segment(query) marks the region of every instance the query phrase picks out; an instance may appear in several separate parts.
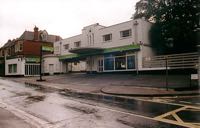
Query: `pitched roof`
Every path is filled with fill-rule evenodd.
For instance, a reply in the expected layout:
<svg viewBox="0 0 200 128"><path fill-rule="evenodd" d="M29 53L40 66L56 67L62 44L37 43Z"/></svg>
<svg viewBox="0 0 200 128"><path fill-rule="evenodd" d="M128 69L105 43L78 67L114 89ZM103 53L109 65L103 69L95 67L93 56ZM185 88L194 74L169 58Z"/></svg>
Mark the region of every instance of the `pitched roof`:
<svg viewBox="0 0 200 128"><path fill-rule="evenodd" d="M58 41L62 39L60 36L54 35L49 35L46 31L46 30L41 31L40 29L39 34L40 36L43 32L47 33L47 40L44 41L48 42L52 42L52 43L56 41ZM24 31L24 32L19 38L19 39L26 40L33 40L34 38L34 32L28 31ZM41 40L40 37L39 39Z"/></svg>

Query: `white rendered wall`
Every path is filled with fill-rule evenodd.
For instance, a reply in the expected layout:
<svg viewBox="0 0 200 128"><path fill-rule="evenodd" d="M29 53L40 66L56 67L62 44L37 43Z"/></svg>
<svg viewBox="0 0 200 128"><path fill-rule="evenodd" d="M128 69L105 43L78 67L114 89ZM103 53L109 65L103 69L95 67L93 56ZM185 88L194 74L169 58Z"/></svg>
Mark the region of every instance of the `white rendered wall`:
<svg viewBox="0 0 200 128"><path fill-rule="evenodd" d="M66 69L65 70L65 66L66 68L65 63L59 61L59 58L56 56L47 56L49 57L45 57L44 60L44 73L49 73L50 72L49 69L49 65L53 65L53 72L56 73L65 73Z"/></svg>
<svg viewBox="0 0 200 128"><path fill-rule="evenodd" d="M133 44L140 44L141 49L137 52L136 57L138 65L138 69L142 69L142 59L143 57L152 56L155 54L150 46L149 39L149 32L151 25L152 24L148 22L143 19L139 19L137 20L132 20L125 22L106 27L98 24L94 24L87 26L82 29L82 34L67 38L61 41L57 42L54 43L54 48L57 47L57 49L61 47L61 51L58 50L53 53L55 54L66 55L73 54L68 51L70 49L76 48L74 46L74 42L81 41L81 46L79 47L90 47L109 48L116 47ZM127 29L131 29L131 36L123 38L120 37L120 31L129 30ZM104 42L103 39L103 35L107 35L105 34L112 34L112 40L110 41ZM98 62L97 58L93 58L93 63L92 70L97 70ZM69 44L69 49L65 49L64 45ZM90 65L86 64L87 66L87 70L91 69ZM77 71L77 67L76 70L72 64L72 68ZM70 69L69 65L68 64L68 69Z"/></svg>
<svg viewBox="0 0 200 128"><path fill-rule="evenodd" d="M13 59L10 59L5 61L5 74L6 76L11 75L24 75L25 73L25 59L17 58ZM17 72L15 73L9 73L9 72L8 69L9 71L8 65L10 65L11 64L17 64Z"/></svg>

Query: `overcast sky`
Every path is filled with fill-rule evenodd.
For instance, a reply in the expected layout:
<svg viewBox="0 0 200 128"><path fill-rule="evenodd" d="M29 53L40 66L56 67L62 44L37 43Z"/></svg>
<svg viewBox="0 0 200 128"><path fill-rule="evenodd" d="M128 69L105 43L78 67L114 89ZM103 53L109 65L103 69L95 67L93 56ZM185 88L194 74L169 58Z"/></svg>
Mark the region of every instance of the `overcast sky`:
<svg viewBox="0 0 200 128"><path fill-rule="evenodd" d="M40 29L43 30L45 29L50 34L60 35L63 39L81 33L81 29L85 26L96 23L100 23L102 25L107 26L118 23L130 20L131 16L135 11L135 3L139 0L0 0L0 46L7 42L8 39L13 39L19 37L25 30L32 31L35 25Z"/></svg>

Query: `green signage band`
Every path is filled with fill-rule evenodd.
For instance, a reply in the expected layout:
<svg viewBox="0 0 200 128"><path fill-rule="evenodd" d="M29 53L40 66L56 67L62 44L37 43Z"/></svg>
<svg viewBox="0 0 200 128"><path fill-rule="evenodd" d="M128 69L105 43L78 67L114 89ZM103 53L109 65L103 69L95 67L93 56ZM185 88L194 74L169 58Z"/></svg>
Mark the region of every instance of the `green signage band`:
<svg viewBox="0 0 200 128"><path fill-rule="evenodd" d="M42 46L42 51L51 52L55 51L54 50L54 48L49 46Z"/></svg>

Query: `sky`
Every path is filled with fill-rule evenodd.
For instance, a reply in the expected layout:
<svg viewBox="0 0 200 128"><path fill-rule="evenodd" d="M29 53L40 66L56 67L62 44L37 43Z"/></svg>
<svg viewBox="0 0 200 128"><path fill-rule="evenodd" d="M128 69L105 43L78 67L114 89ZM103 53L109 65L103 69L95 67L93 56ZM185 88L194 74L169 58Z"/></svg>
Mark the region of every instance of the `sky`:
<svg viewBox="0 0 200 128"><path fill-rule="evenodd" d="M128 21L131 17L135 10L135 3L139 0L0 0L0 47L8 41L8 39L12 39L20 37L25 30L29 31L33 31L34 26L36 26L41 30L47 30L48 34L59 35L63 38L65 38L79 34L80 34L83 27L96 23L98 23L104 26L108 26L122 22Z"/></svg>

